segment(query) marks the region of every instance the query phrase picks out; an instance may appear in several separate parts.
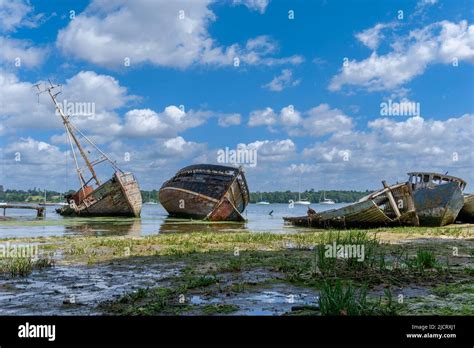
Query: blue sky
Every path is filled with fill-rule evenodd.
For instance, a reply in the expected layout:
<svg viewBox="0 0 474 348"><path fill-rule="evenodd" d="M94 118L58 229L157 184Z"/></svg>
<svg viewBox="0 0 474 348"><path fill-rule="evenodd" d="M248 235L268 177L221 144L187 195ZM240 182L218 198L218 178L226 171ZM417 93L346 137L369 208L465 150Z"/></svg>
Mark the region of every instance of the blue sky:
<svg viewBox="0 0 474 348"><path fill-rule="evenodd" d="M216 163L218 149L243 147L257 150L258 165L246 169L251 190L297 190L301 178L302 189L373 189L379 187L380 180L403 181L407 171L418 170L443 171L472 181L472 134L474 123L474 31L472 2L432 0L408 1L274 1L262 0L210 1L120 1L111 4L105 1L0 1L0 93L0 123L1 173L5 186L14 188L41 187L60 190L77 186L62 128L46 96L42 94L39 105L31 85L49 78L64 85L61 97L73 102L95 103L96 119L77 118L77 124L125 169L135 172L144 189L157 188L180 167L197 162ZM381 115L381 104L390 101L404 105L419 105L420 114ZM123 161L124 153L130 154L131 161ZM123 62L128 56L131 65L125 67ZM293 11L295 19L289 19L289 11ZM13 160L20 152L20 161Z"/></svg>

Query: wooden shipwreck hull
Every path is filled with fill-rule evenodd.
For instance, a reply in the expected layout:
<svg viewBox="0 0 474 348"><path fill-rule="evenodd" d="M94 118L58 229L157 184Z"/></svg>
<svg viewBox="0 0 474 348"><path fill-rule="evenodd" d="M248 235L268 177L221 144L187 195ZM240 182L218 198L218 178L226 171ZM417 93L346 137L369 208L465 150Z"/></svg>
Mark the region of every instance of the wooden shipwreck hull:
<svg viewBox="0 0 474 348"><path fill-rule="evenodd" d="M460 178L436 173L418 172L409 173L409 181L412 185L415 207L421 226L442 226L453 223L456 219L464 204L462 192L466 186L466 182Z"/></svg>
<svg viewBox="0 0 474 348"><path fill-rule="evenodd" d="M298 226L321 228L365 228L398 225L405 225L416 226L419 222L416 214L409 184L405 183L388 186L384 183L385 189L373 193L363 198L357 202L338 209L334 209L317 213L310 213L306 216L298 217L284 217L285 222Z"/></svg>
<svg viewBox="0 0 474 348"><path fill-rule="evenodd" d="M243 171L238 168L216 165L201 164L186 167L182 169L171 179L165 182L159 191L159 198L160 202L170 215L176 217L203 219L211 221L246 221L242 215L249 201L249 191Z"/></svg>
<svg viewBox="0 0 474 348"><path fill-rule="evenodd" d="M137 182L131 173L116 172L111 179L104 183L93 191L89 186L85 186L76 193L66 197L70 205L57 209L58 213L65 216L118 216L139 217L141 212L142 204L142 200L140 190Z"/></svg>
<svg viewBox="0 0 474 348"><path fill-rule="evenodd" d="M474 223L474 194L469 194L471 195L464 195L464 202L463 206L458 215L457 220L466 223Z"/></svg>

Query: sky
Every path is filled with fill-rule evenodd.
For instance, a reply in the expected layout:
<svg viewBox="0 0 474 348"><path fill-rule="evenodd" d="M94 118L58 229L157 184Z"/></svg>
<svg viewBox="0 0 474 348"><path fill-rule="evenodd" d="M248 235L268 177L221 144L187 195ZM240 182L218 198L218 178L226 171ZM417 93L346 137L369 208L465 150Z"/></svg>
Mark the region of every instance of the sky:
<svg viewBox="0 0 474 348"><path fill-rule="evenodd" d="M134 172L143 190L157 189L179 169L190 164L205 163L243 165L251 191L298 190L364 190L381 188L381 179L391 183L406 181L408 171L436 171L461 177L468 182L467 191L474 192L473 149L474 117L474 8L472 1L422 0L417 1L337 0L238 0L216 1L209 0L59 1L0 0L0 184L12 189L39 188L60 191L79 188L72 155L63 126L47 94L36 95L35 84L50 81L59 85L58 101L69 110L70 120L88 136L124 170ZM256 160L238 163L231 158L218 158L224 149L256 154ZM112 173L105 163L97 166L98 174L105 179ZM89 114L77 110L80 105L90 105ZM93 160L96 153L86 145Z"/></svg>

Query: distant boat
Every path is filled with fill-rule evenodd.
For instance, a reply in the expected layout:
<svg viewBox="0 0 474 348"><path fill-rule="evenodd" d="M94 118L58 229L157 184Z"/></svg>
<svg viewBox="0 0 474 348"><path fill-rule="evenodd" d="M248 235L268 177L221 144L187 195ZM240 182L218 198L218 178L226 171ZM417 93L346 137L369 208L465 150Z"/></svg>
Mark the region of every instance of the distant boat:
<svg viewBox="0 0 474 348"><path fill-rule="evenodd" d="M182 169L173 177L162 185L159 191L159 200L170 216L200 219L212 221L246 221L242 214L249 201L249 192L243 169L226 166L206 164L190 165Z"/></svg>
<svg viewBox="0 0 474 348"><path fill-rule="evenodd" d="M260 194L260 201L255 204L260 205L268 205L271 204L267 201L264 201L262 197L262 194Z"/></svg>
<svg viewBox="0 0 474 348"><path fill-rule="evenodd" d="M301 193L299 192L298 196L298 200L293 203L296 205L310 205L311 203L310 201L305 199L301 199Z"/></svg>
<svg viewBox="0 0 474 348"><path fill-rule="evenodd" d="M466 185L465 181L459 178L449 175L430 172L413 172L409 174L409 182L413 191L414 202L416 210L421 226L443 226L454 222L464 205L464 199L462 193Z"/></svg>
<svg viewBox="0 0 474 348"><path fill-rule="evenodd" d="M326 199L325 192L326 191L323 191L323 195L324 195L323 199L319 201L319 204L324 205L331 205L335 204L335 201L331 199L327 198Z"/></svg>

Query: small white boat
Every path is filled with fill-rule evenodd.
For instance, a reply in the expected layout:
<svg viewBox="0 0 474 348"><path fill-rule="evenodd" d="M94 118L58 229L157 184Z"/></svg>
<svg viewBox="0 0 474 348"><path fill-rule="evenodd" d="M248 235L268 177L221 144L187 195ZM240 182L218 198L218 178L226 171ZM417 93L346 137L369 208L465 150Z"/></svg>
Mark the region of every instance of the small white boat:
<svg viewBox="0 0 474 348"><path fill-rule="evenodd" d="M311 203L310 201L306 200L297 200L299 201L295 201L294 204L297 205L310 205Z"/></svg>
<svg viewBox="0 0 474 348"><path fill-rule="evenodd" d="M255 204L259 205L269 205L270 203L266 201L260 201Z"/></svg>
<svg viewBox="0 0 474 348"><path fill-rule="evenodd" d="M325 192L324 190L323 192L323 196L324 194L322 201L320 198L319 204L326 205L331 205L335 204L335 201L331 199L327 198L326 199Z"/></svg>

